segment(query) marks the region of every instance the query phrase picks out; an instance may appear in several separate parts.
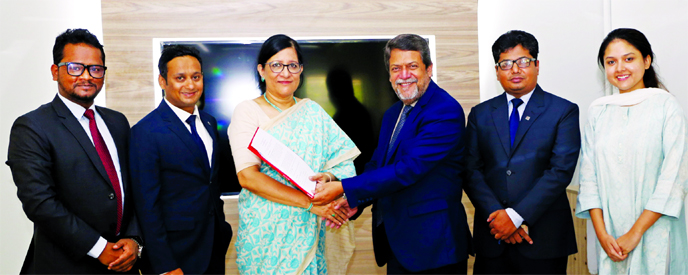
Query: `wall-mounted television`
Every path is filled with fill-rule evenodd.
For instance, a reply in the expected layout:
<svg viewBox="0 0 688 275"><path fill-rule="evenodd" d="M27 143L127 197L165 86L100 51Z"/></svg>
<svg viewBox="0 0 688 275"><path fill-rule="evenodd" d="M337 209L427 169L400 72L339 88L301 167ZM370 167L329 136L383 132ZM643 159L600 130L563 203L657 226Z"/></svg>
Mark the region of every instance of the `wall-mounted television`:
<svg viewBox="0 0 688 275"><path fill-rule="evenodd" d="M389 74L384 64L383 51L385 45L393 36L358 36L354 37L293 37L299 44L303 52L304 71L301 78L304 84L295 92L298 98L309 98L322 106L352 139L363 152L355 162L358 173L362 172L362 168L369 159L376 145L381 120L385 110L398 100L389 82ZM199 50L203 61L204 83L204 94L198 107L212 115L218 120L221 148L221 182L223 192L238 192L241 188L237 182L227 136L227 129L235 108L240 102L253 99L261 95L255 75L257 55L262 44L268 38L153 38L153 80L156 106L162 100L163 92L157 84L158 72L157 64L162 47L166 45L179 44L193 46ZM429 41L433 63L435 63L435 36L422 36ZM433 66L433 76L437 75L437 66ZM328 77L331 83L328 90Z"/></svg>

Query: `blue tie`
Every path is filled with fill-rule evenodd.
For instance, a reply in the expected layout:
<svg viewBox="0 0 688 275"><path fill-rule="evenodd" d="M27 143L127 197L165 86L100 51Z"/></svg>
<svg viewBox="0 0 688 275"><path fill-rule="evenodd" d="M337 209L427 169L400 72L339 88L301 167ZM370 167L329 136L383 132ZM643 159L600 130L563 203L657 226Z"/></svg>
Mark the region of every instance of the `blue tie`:
<svg viewBox="0 0 688 275"><path fill-rule="evenodd" d="M393 146L405 122L407 116L413 107L409 105L405 105L398 123L396 126L389 144L387 154L391 159L391 155L393 151ZM383 222L384 205L378 201L376 205L376 211L375 213L376 217L376 226L380 226Z"/></svg>
<svg viewBox="0 0 688 275"><path fill-rule="evenodd" d="M518 107L524 102L519 98L515 98L511 100L511 101L513 108L511 113L509 122L510 128L510 137L511 145L512 149L513 149L515 138L519 124L520 120L520 116L518 111Z"/></svg>
<svg viewBox="0 0 688 275"><path fill-rule="evenodd" d="M388 147L388 150L387 155L391 157L390 153L392 153L394 147L393 146L405 122L407 116L413 107L409 105L405 105L402 113L398 123L394 131Z"/></svg>
<svg viewBox="0 0 688 275"><path fill-rule="evenodd" d="M196 121L196 115L192 115L187 118L186 122L190 125L192 138L196 144L201 150L203 154L205 160L209 159L208 158L207 152L204 144L202 140L198 134L195 123ZM204 162L208 164L209 166L209 161Z"/></svg>

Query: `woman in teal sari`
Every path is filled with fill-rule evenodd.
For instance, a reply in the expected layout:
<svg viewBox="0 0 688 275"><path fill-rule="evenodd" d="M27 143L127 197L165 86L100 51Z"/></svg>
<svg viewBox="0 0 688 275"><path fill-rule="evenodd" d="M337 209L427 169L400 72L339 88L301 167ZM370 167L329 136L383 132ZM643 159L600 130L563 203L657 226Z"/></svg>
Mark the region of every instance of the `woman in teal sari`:
<svg viewBox="0 0 688 275"><path fill-rule="evenodd" d="M275 170L247 149L249 143L255 131L259 127L278 139L303 159L313 170L324 174L325 178L336 180L355 176L353 160L360 153L354 144L318 104L308 99L296 99L293 94L299 86L303 60L299 46L296 41L284 35L276 35L269 38L263 45L258 56L257 69L262 96L241 103L236 107L228 132L238 178L243 188L239 196L239 226L236 244L238 268L241 274L328 274L325 253L325 226L323 218L339 225L344 224L353 211L346 208L335 209L336 201L328 205L314 206L305 194L298 190Z"/></svg>

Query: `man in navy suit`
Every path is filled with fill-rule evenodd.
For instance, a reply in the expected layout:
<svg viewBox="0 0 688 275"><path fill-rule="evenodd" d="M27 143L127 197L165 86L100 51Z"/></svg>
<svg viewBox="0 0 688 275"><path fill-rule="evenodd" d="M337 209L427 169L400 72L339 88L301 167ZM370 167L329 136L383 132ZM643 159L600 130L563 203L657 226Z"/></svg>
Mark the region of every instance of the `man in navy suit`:
<svg viewBox="0 0 688 275"><path fill-rule="evenodd" d="M580 147L579 112L576 104L543 91L537 83L539 68L537 40L531 34L521 31L510 31L499 37L492 47L497 77L506 92L474 107L470 113L466 130L467 166L465 190L475 207L474 240L476 255L474 274L533 274L537 273L566 274L567 256L577 252L571 210L566 194L566 188L570 182L576 165Z"/></svg>
<svg viewBox="0 0 688 275"><path fill-rule="evenodd" d="M464 147L462 141L465 120L462 107L455 99L431 80L433 66L427 42L420 35L402 34L389 41L385 48L385 61L390 74L390 82L400 100L387 110L383 118L379 141L372 158L361 175L338 182L321 183L313 203L321 203L331 201L345 191L349 207L360 210L373 203L373 241L376 260L379 266L387 264L387 274L465 274L471 239L461 198L462 181L460 174L464 168L461 162Z"/></svg>
<svg viewBox="0 0 688 275"><path fill-rule="evenodd" d="M159 274L225 274L225 257L232 235L231 227L225 220L220 192L217 163L218 143L217 122L211 115L197 109L196 105L203 92L202 61L197 49L176 45L164 47L158 65L160 71L159 84L166 96L158 107L137 123L132 129L130 158L135 204L147 250L144 258L148 260L149 269L144 271Z"/></svg>
<svg viewBox="0 0 688 275"><path fill-rule="evenodd" d="M53 101L18 118L12 127L7 162L11 169L18 195L27 216L34 224L34 233L21 273L52 274L101 274L130 271L135 272L132 267L140 253L138 225L133 210L129 180L128 158L129 124L124 115L116 111L94 105L94 100L102 88L106 71L103 47L95 36L85 29L69 29L56 38L53 53L52 78L57 82L58 92Z"/></svg>

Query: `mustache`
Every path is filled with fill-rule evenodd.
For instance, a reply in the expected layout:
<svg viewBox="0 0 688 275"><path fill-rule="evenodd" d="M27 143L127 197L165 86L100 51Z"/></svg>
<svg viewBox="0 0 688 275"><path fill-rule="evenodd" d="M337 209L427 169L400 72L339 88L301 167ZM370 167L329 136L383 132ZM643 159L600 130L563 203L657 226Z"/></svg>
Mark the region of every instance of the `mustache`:
<svg viewBox="0 0 688 275"><path fill-rule="evenodd" d="M92 86L97 87L97 85L91 81L89 80L85 81L78 82L73 85L74 87L81 86Z"/></svg>
<svg viewBox="0 0 688 275"><path fill-rule="evenodd" d="M395 84L400 84L413 83L417 83L417 79L418 78L412 77L408 79L397 79L395 82Z"/></svg>

